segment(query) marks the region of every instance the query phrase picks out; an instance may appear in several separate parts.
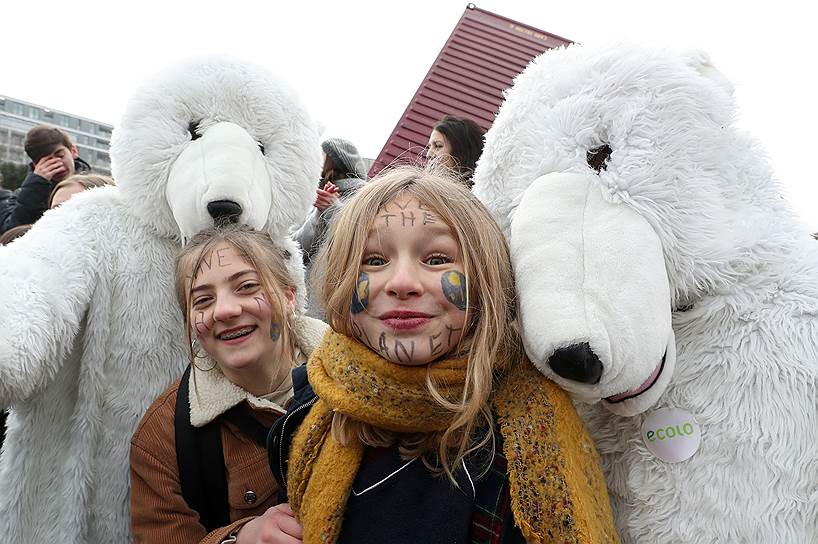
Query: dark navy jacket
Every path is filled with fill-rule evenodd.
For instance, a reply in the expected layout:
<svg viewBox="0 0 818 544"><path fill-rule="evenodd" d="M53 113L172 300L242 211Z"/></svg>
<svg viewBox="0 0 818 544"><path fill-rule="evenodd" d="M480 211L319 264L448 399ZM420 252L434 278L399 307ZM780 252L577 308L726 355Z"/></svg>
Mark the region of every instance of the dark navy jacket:
<svg viewBox="0 0 818 544"><path fill-rule="evenodd" d="M502 441L499 433L495 432L497 438L489 470L478 476L478 471L467 468L468 460L455 474L458 485L453 486L447 478L434 476L421 461L408 463L400 459L396 448L367 448L363 462L353 484L338 542L342 544L353 542L389 542L395 544L421 542L448 544L524 544L525 540L514 522L510 504L507 464L502 452ZM293 370L294 396L287 413L276 421L268 436L267 445L270 468L279 485L279 502L287 502L287 463L292 437L318 398L308 382L306 365Z"/></svg>

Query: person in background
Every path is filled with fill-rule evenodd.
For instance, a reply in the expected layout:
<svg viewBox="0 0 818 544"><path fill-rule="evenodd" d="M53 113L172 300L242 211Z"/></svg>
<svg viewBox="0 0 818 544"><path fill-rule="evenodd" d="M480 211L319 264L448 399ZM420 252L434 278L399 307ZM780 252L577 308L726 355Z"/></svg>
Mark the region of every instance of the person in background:
<svg viewBox="0 0 818 544"><path fill-rule="evenodd" d="M276 505L277 486L266 465L266 440L268 428L284 411L292 396L291 368L304 362L325 331L325 323L300 316L295 310L295 283L287 271L283 253L266 234L241 225L223 225L196 234L180 253L176 262L176 293L187 331L178 331L194 339L191 345L191 363L184 375L151 405L132 438L130 461L132 530L136 544L178 544L234 542L238 530L253 532L254 520Z"/></svg>
<svg viewBox="0 0 818 544"><path fill-rule="evenodd" d="M484 142L484 132L476 122L470 119L447 115L436 123L430 135L426 155L427 159L455 171L461 180L471 189L472 183L472 177L477 161L482 153Z"/></svg>
<svg viewBox="0 0 818 544"><path fill-rule="evenodd" d="M71 198L75 194L91 188L116 185L114 180L107 176L92 174L75 174L57 183L53 188L48 201L48 209L52 209L60 205Z"/></svg>
<svg viewBox="0 0 818 544"><path fill-rule="evenodd" d="M303 225L292 236L300 244L305 267L305 277L309 279L313 258L317 253L326 234L328 224L332 217L348 198L366 183L366 172L364 163L356 147L349 141L338 138L331 138L322 142L323 165L321 177L316 193L316 200L314 206ZM323 310L313 295L312 289L308 288L308 297L307 316L319 319L323 319Z"/></svg>
<svg viewBox="0 0 818 544"><path fill-rule="evenodd" d="M0 233L19 225L35 223L48 208L48 200L54 185L74 174L90 171L90 166L78 156L78 151L66 133L55 127L41 124L27 132L24 148L31 161L30 172L19 189L14 193L0 195Z"/></svg>

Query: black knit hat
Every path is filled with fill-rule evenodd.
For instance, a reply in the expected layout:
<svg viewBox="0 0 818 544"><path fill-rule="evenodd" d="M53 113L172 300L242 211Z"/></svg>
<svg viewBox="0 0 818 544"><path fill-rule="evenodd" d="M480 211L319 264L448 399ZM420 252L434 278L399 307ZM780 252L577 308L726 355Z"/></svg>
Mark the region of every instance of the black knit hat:
<svg viewBox="0 0 818 544"><path fill-rule="evenodd" d="M334 169L338 174L354 177L361 179L366 180L366 174L364 162L358 152L357 148L349 141L338 138L331 138L322 142L321 146L323 150L333 163Z"/></svg>

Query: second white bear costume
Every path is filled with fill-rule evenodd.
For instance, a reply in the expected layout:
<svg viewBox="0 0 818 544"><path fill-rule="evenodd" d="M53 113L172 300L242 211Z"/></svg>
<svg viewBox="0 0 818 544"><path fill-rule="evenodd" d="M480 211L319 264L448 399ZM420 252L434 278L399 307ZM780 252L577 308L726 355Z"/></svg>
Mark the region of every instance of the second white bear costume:
<svg viewBox="0 0 818 544"><path fill-rule="evenodd" d="M818 245L795 219L773 179L761 148L736 128L732 88L702 53L675 53L629 46L573 46L541 55L518 77L486 139L486 146L475 175L475 191L500 220L510 241L526 352L538 368L585 403L578 406L600 451L619 532L625 543L818 543Z"/></svg>

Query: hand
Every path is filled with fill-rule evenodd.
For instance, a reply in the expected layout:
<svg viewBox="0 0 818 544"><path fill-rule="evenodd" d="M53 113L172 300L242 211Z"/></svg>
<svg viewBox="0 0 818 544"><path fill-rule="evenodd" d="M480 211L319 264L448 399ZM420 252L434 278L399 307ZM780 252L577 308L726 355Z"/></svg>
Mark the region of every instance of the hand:
<svg viewBox="0 0 818 544"><path fill-rule="evenodd" d="M237 534L237 544L302 544L303 528L295 518L293 512L287 503L283 503L270 508L261 516L249 522L242 527Z"/></svg>
<svg viewBox="0 0 818 544"><path fill-rule="evenodd" d="M317 197L314 206L322 212L323 212L332 205L339 200L338 188L329 182L325 185L325 189L317 189L316 191ZM330 186L330 190L326 188Z"/></svg>
<svg viewBox="0 0 818 544"><path fill-rule="evenodd" d="M42 159L35 164L34 173L50 182L52 179L60 174L65 172L65 166L59 157L47 157Z"/></svg>

